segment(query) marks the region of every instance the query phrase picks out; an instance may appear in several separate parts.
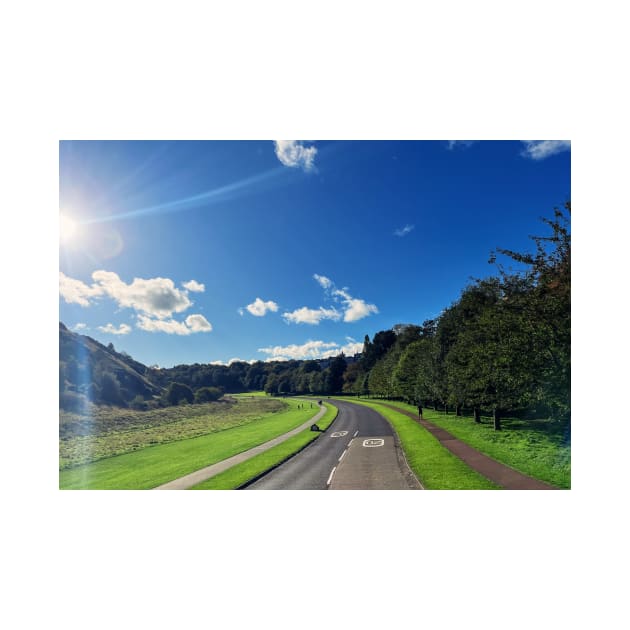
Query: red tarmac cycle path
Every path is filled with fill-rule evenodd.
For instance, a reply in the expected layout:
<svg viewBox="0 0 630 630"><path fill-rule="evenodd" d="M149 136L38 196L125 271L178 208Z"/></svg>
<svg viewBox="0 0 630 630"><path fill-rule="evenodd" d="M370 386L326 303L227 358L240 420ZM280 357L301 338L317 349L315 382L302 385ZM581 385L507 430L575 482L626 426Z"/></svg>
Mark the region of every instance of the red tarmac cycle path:
<svg viewBox="0 0 630 630"><path fill-rule="evenodd" d="M558 488L523 474L481 453L467 444L459 440L445 430L421 418L416 414L394 406L381 402L377 403L405 415L420 423L425 428L446 448L462 460L474 470L505 489L516 490L550 490Z"/></svg>

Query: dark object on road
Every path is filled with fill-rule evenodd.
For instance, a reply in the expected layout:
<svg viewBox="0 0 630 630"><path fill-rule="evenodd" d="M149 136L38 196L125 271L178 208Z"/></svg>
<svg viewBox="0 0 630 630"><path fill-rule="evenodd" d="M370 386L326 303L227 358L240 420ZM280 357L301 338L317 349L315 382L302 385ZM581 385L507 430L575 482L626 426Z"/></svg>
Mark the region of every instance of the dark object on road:
<svg viewBox="0 0 630 630"><path fill-rule="evenodd" d="M322 400L318 400L318 405L322 405Z"/></svg>
<svg viewBox="0 0 630 630"><path fill-rule="evenodd" d="M422 417L422 408L420 404L418 404L418 414L421 419Z"/></svg>
<svg viewBox="0 0 630 630"><path fill-rule="evenodd" d="M310 428L311 431L321 431L321 430L317 424L312 424Z"/></svg>

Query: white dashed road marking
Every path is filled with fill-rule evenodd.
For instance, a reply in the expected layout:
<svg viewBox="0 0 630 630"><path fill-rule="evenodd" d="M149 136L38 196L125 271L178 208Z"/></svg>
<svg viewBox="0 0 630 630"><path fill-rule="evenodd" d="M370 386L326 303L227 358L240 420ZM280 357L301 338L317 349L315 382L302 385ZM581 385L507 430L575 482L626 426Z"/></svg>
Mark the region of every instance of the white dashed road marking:
<svg viewBox="0 0 630 630"><path fill-rule="evenodd" d="M334 467L331 472L327 482L327 485L330 485L332 478L336 469L336 467Z"/></svg>

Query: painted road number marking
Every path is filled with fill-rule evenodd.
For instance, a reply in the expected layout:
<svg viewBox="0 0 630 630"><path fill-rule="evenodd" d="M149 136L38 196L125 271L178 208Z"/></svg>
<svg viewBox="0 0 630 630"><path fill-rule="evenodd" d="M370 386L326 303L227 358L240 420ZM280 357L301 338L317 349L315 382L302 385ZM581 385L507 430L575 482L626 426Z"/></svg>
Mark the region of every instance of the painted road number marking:
<svg viewBox="0 0 630 630"><path fill-rule="evenodd" d="M367 439L363 441L363 446L366 447L379 447L384 445L384 440L382 439Z"/></svg>
<svg viewBox="0 0 630 630"><path fill-rule="evenodd" d="M348 431L340 431L332 433L330 437L342 437L346 435L347 435Z"/></svg>

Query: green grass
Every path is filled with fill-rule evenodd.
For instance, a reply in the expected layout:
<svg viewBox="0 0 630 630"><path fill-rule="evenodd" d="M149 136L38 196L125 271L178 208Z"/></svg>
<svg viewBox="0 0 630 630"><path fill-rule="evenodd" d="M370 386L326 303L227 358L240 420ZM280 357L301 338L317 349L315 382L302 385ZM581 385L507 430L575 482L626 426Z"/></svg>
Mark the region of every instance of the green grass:
<svg viewBox="0 0 630 630"><path fill-rule="evenodd" d="M491 418L482 417L482 424L475 423L471 416L458 416L428 409L423 409L423 418L446 430L457 438L490 457L527 475L546 482L561 488L571 488L570 427L567 422L556 422L548 420L525 420L507 417L502 420L502 431L494 431ZM380 401L416 413L418 408L408 404L392 401Z"/></svg>
<svg viewBox="0 0 630 630"><path fill-rule="evenodd" d="M231 396L238 399L244 399L265 397L268 398L273 399L275 398L263 391L251 391L253 392L248 392L233 394Z"/></svg>
<svg viewBox="0 0 630 630"><path fill-rule="evenodd" d="M285 460L316 439L321 433L305 430L274 447L203 482L190 489L198 490L221 489L235 489ZM338 409L328 403L323 403L327 410L324 415L317 423L321 430L327 429L337 416Z"/></svg>
<svg viewBox="0 0 630 630"><path fill-rule="evenodd" d="M262 398L233 399L227 396L224 401L201 404L176 406L143 411L114 407L92 406L89 414L77 414L60 411L59 442L60 470L153 446L200 436L253 422L271 414L287 410L287 404L280 399Z"/></svg>
<svg viewBox="0 0 630 630"><path fill-rule="evenodd" d="M300 425L316 414L318 410L310 407L296 408L301 401L287 399L282 402L287 406L286 411L267 415L247 424L192 438L145 448L134 452L108 458L60 472L59 484L61 489L145 489L152 488L215 463L272 439Z"/></svg>
<svg viewBox="0 0 630 630"><path fill-rule="evenodd" d="M340 399L372 408L386 418L397 433L408 463L411 469L426 489L498 489L498 486L473 470L460 459L443 447L435 437L419 424L403 414L383 406L375 402L368 402L364 400L348 399Z"/></svg>

